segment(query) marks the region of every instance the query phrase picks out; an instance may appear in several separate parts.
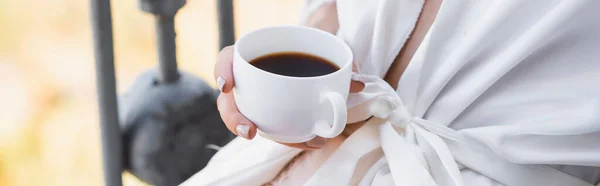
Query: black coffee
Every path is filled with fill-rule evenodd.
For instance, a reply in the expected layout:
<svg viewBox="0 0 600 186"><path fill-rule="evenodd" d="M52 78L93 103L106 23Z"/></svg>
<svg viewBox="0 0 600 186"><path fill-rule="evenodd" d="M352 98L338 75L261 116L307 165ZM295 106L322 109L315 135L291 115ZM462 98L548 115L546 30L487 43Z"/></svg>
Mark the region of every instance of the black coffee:
<svg viewBox="0 0 600 186"><path fill-rule="evenodd" d="M340 69L337 65L323 58L313 55L304 53L296 52L280 52L262 56L252 60L249 63L258 68L269 72L277 74L286 76L301 77L307 77L320 76L332 73Z"/></svg>

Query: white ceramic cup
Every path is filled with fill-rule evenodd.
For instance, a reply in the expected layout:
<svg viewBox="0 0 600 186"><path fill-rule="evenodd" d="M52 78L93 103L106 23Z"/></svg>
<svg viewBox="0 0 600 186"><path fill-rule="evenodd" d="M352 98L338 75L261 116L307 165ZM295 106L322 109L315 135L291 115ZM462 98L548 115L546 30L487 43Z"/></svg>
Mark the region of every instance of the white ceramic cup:
<svg viewBox="0 0 600 186"><path fill-rule="evenodd" d="M353 55L348 45L333 34L313 28L297 26L277 26L262 28L245 34L237 41L234 48L233 71L235 84L234 95L238 109L244 116L256 124L260 135L269 139L280 142L293 143L305 142L317 136L332 138L340 134L345 127L347 115L346 102L349 92L351 79ZM284 76L268 72L255 67L248 62L258 57L278 52L300 52L314 55L324 58L337 65L341 69L326 75L310 77L298 77Z"/></svg>

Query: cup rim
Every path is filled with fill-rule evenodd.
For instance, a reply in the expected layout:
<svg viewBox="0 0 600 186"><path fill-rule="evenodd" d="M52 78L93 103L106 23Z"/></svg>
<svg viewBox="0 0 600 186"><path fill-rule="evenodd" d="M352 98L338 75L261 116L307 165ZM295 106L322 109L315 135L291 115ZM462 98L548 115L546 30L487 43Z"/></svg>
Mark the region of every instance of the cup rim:
<svg viewBox="0 0 600 186"><path fill-rule="evenodd" d="M246 33L241 36L236 42L234 46L234 55L237 55L241 59L242 59L244 64L267 74L278 77L291 79L298 80L308 80L319 79L337 75L342 71L347 68L352 68L354 58L353 53L350 47L343 40L339 38L335 35L325 31L311 27L294 25L281 25L279 26L270 26L257 29ZM322 35L326 35L326 37L333 37L335 41L341 45L344 51L349 54L349 61L334 72L323 75L306 77L287 76L274 73L258 68L250 64L248 60L244 59L239 52L238 44L237 43L245 39L249 35L253 33L262 31L270 29L278 29L280 28L294 28L313 31L317 31L315 32ZM288 52L288 51L281 51L284 52ZM290 53L294 51L289 51Z"/></svg>

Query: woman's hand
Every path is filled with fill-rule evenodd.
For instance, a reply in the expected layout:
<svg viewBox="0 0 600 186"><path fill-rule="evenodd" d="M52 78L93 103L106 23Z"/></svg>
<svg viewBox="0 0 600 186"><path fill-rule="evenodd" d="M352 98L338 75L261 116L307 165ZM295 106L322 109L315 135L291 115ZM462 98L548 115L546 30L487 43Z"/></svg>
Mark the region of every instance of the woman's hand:
<svg viewBox="0 0 600 186"><path fill-rule="evenodd" d="M226 47L219 53L214 72L218 88L222 92L217 99L217 105L221 116L228 129L235 134L246 139L253 139L257 132L256 126L249 120L240 113L236 105L232 91L235 84L232 71L233 55L233 47L231 46ZM321 148L326 145L326 139L318 137L307 142L301 143L281 143L291 147L309 150ZM364 87L363 83L352 81L349 92L360 92ZM260 104L255 107L260 110Z"/></svg>

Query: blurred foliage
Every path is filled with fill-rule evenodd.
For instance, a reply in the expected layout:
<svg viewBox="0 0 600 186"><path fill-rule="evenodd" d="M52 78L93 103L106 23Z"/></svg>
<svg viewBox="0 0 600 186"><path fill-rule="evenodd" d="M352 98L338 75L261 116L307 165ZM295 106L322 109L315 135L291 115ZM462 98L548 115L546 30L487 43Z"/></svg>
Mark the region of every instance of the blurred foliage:
<svg viewBox="0 0 600 186"><path fill-rule="evenodd" d="M75 185L98 186L103 185L99 129L95 89L93 54L89 15L89 2L85 0L54 0L50 1L36 0L31 1L4 0L0 2L0 74L4 77L0 79L0 169L0 186L66 186ZM139 73L156 65L153 17L138 10L137 0L130 1L112 1L115 46L116 70L119 92L123 92ZM213 67L218 50L215 0L191 0L178 14L177 21L179 65L181 69L192 73L204 79L213 86L212 75ZM260 0L236 1L236 33L243 33L256 28L271 25L295 23L302 1ZM125 172L124 177L125 186L144 185Z"/></svg>

